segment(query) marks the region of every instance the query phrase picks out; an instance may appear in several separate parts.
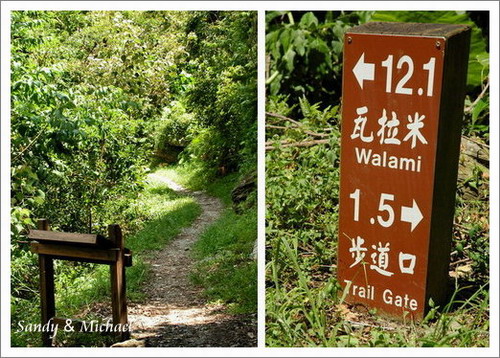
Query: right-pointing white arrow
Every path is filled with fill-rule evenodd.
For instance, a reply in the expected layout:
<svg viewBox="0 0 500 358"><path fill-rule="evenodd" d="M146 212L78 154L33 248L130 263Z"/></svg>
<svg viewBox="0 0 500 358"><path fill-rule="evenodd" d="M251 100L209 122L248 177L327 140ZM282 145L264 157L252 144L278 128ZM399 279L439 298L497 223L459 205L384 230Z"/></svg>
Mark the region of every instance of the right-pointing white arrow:
<svg viewBox="0 0 500 358"><path fill-rule="evenodd" d="M363 88L363 81L366 80L374 80L375 70L375 64L369 63L365 63L364 60L365 53L363 53L356 64L353 69L353 72L362 90Z"/></svg>
<svg viewBox="0 0 500 358"><path fill-rule="evenodd" d="M401 209L401 221L407 222L411 223L411 231L413 231L423 218L423 216L415 200L413 200L413 205L412 207L408 207L402 206Z"/></svg>

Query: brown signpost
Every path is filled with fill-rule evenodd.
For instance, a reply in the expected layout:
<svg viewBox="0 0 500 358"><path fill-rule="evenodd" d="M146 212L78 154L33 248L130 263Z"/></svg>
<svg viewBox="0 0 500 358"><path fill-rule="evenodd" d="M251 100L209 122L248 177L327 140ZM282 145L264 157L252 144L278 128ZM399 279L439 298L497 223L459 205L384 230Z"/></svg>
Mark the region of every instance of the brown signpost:
<svg viewBox="0 0 500 358"><path fill-rule="evenodd" d="M470 28L464 25L388 23L368 23L352 29L345 35L344 52L342 122L338 278L345 289L347 302L363 304L389 315L402 317L407 314L416 319L421 319L427 310L430 298L437 303L442 302L447 296L449 262L456 188L458 161L470 37Z"/></svg>

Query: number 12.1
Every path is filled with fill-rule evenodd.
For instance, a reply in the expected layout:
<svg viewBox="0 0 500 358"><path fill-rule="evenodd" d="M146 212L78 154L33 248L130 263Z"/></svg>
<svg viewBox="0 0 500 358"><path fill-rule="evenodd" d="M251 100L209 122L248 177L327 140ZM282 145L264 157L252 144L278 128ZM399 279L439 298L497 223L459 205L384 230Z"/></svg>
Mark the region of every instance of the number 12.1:
<svg viewBox="0 0 500 358"><path fill-rule="evenodd" d="M395 93L402 94L406 94L410 95L413 94L413 89L405 87L406 83L409 81L413 74L414 70L414 64L412 59L409 55L405 55L401 57L396 65L397 69L401 69L405 63L407 66L407 71L405 75L400 79L396 86ZM435 68L435 57L432 57L427 63L422 66L424 70L428 71L427 82L427 96L433 96L433 88ZM388 55L387 59L381 62L383 68L384 67L387 69L386 74L386 92L391 94L392 90L392 83L393 61L393 55Z"/></svg>

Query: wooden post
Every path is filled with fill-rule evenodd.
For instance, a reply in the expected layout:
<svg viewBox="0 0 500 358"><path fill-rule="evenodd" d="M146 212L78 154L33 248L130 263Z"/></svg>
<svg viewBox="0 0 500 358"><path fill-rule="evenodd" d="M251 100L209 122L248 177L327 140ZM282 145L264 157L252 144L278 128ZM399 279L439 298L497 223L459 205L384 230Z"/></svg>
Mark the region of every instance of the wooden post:
<svg viewBox="0 0 500 358"><path fill-rule="evenodd" d="M376 308L380 313L407 319L422 319L431 307L430 300L443 307L448 295L448 275L459 156L470 39L470 26L455 24L440 24L371 22L350 29L345 33L344 52L339 221L338 276L347 293L346 302Z"/></svg>
<svg viewBox="0 0 500 358"><path fill-rule="evenodd" d="M55 317L55 300L53 260L49 255L40 254L39 257L40 283L40 294L41 316L41 320L42 326L48 323L47 330L42 330L42 340L43 346L51 347L52 343L52 332L50 321ZM39 219L37 225L39 230L49 230L49 224L47 219Z"/></svg>
<svg viewBox="0 0 500 358"><path fill-rule="evenodd" d="M115 328L118 323L120 326L120 336L123 341L129 338L130 334L128 327L127 313L126 292L125 267L124 256L124 245L123 238L120 226L116 224L108 225L108 232L110 240L113 242L115 247L119 249L116 263L110 264L112 299L113 324Z"/></svg>

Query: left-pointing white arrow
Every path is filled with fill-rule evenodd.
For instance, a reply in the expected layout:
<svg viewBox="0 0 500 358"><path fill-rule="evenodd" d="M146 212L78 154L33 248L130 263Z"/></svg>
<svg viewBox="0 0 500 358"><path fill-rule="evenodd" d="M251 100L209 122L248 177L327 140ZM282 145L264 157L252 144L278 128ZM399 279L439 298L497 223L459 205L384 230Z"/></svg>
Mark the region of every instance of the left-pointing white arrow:
<svg viewBox="0 0 500 358"><path fill-rule="evenodd" d="M375 70L375 64L369 63L364 62L364 59L365 53L363 53L356 64L353 69L353 72L362 90L363 88L363 81L366 80L374 80Z"/></svg>
<svg viewBox="0 0 500 358"><path fill-rule="evenodd" d="M413 205L412 207L408 207L402 206L401 209L401 221L407 222L411 223L411 231L413 231L423 218L423 216L415 200L413 200Z"/></svg>

